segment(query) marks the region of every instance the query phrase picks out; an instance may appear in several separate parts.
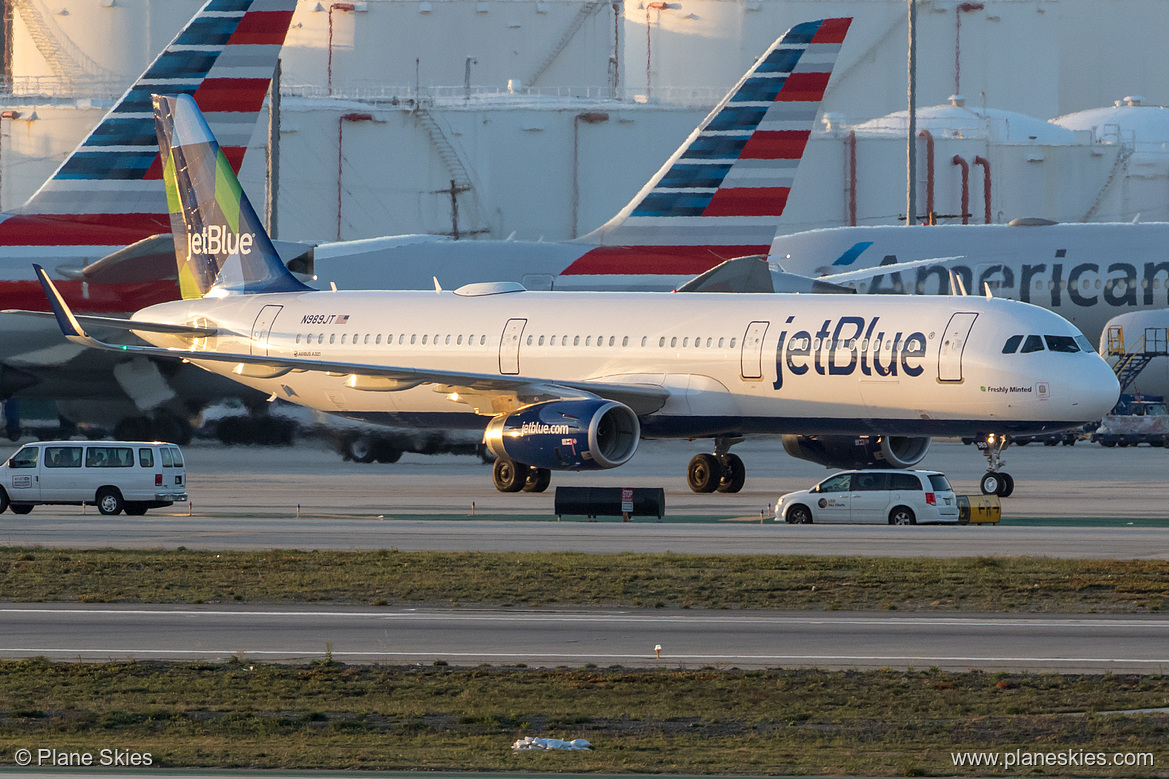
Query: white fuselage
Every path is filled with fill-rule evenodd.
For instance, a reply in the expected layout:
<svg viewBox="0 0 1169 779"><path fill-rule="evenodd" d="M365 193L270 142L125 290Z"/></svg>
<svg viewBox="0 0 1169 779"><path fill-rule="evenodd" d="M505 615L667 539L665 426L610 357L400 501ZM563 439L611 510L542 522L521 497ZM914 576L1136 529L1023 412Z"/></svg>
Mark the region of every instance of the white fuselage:
<svg viewBox="0 0 1169 779"><path fill-rule="evenodd" d="M806 295L607 293L514 293L468 296L447 292L310 292L232 296L159 304L134 315L147 321L218 326L220 336L196 341L193 349L438 371L458 371L549 382L593 382L664 387L671 393L663 408L642 417L643 432L650 437L702 437L756 433L965 434L1062 428L1101 417L1116 402L1116 380L1107 365L1094 353L1001 354L1003 343L1014 334L1079 335L1063 319L1041 309L1007 301L944 297L913 299L879 296L834 298ZM296 371L269 378L235 374L236 364L199 361L195 363L296 403L349 416L425 426L483 427L491 417L512 407L497 388L428 383L387 391L385 386L352 387L351 371ZM159 346L189 347L191 341L144 331L143 337Z"/></svg>

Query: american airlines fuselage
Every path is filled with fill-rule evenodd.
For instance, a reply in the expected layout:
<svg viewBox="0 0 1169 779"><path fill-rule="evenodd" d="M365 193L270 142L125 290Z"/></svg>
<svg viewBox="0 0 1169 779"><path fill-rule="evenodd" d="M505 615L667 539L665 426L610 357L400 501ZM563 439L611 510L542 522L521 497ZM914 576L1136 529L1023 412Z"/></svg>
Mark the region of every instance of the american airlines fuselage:
<svg viewBox="0 0 1169 779"><path fill-rule="evenodd" d="M453 292L313 292L231 296L164 303L137 312L135 320L219 328L217 336L194 341L190 360L259 389L319 410L388 422L449 427L481 427L525 400L507 400L509 380L527 384L624 385L664 388L669 395L659 409L639 414L643 434L653 437L710 437L765 433L815 433L937 435L1041 431L1071 426L1100 417L1114 404L1118 388L1112 372L1068 322L1042 309L1009 301L969 297L920 298L905 306L904 298L869 296L834 299L808 295L501 292L496 284ZM1056 338L1065 350L1004 355L1003 346L1015 334ZM283 368L266 373L262 366L198 360L200 350L284 359ZM423 377L418 381L369 378L356 366L399 367ZM141 336L159 346L191 348L191 338L142 331ZM334 371L288 369L298 361L338 363ZM464 372L480 378L427 380L425 372Z"/></svg>

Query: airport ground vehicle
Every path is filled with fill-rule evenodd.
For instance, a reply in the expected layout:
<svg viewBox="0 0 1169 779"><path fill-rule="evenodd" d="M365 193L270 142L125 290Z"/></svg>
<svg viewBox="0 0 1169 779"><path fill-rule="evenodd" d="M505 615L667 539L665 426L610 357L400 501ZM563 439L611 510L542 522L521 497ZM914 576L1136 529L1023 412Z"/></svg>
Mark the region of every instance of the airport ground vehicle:
<svg viewBox="0 0 1169 779"><path fill-rule="evenodd" d="M102 515L116 515L124 511L130 515L141 515L151 508L162 508L187 499L185 465L181 451L176 445L159 442L121 442L46 441L27 444L0 466L0 514L10 507L15 514L28 514L35 505L53 504L76 505L96 505Z"/></svg>
<svg viewBox="0 0 1169 779"><path fill-rule="evenodd" d="M798 524L845 522L898 524L903 525L960 521L956 496L947 478L941 472L918 470L869 470L840 471L809 489L786 494L779 498L775 511L776 521Z"/></svg>
<svg viewBox="0 0 1169 779"><path fill-rule="evenodd" d="M1092 435L1092 440L1106 447L1138 445L1144 442L1156 447L1165 446L1169 439L1169 411L1162 396L1122 394L1116 407L1102 419L1101 424Z"/></svg>

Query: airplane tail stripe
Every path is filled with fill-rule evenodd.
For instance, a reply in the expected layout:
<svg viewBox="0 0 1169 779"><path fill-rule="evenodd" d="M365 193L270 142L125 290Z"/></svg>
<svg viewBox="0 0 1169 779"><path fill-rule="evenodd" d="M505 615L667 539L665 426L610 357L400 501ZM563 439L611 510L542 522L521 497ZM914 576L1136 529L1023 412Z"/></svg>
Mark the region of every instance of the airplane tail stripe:
<svg viewBox="0 0 1169 779"><path fill-rule="evenodd" d="M825 43L836 44L840 44L844 41L851 23L851 18L824 19L810 43L817 44Z"/></svg>
<svg viewBox="0 0 1169 779"><path fill-rule="evenodd" d="M747 188L734 189L722 188L716 192L703 212L702 216L779 216L783 213L790 191L788 187L769 187Z"/></svg>
<svg viewBox="0 0 1169 779"><path fill-rule="evenodd" d="M228 41L229 45L282 45L285 38L285 33L291 21L294 11L251 11L244 16Z"/></svg>
<svg viewBox="0 0 1169 779"><path fill-rule="evenodd" d="M792 131L758 131L748 140L739 155L740 159L760 159L767 160L800 159L810 136L810 130Z"/></svg>
<svg viewBox="0 0 1169 779"><path fill-rule="evenodd" d="M193 94L201 109L211 112L241 111L248 112L258 111L262 106L269 87L269 79L262 79L223 78L225 79L206 79Z"/></svg>
<svg viewBox="0 0 1169 779"><path fill-rule="evenodd" d="M778 101L821 101L832 73L793 73L787 79L775 98Z"/></svg>

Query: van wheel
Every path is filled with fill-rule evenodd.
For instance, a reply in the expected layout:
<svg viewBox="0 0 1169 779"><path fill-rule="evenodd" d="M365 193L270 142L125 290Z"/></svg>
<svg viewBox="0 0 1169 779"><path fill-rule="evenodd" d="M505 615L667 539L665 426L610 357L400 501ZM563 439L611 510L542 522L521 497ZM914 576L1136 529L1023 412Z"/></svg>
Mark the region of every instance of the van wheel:
<svg viewBox="0 0 1169 779"><path fill-rule="evenodd" d="M141 516L147 514L148 507L142 504L136 503L126 503L124 507L125 513L130 516Z"/></svg>
<svg viewBox="0 0 1169 779"><path fill-rule="evenodd" d="M22 515L29 514L33 508L33 504L12 504L11 509L15 514Z"/></svg>
<svg viewBox="0 0 1169 779"><path fill-rule="evenodd" d="M104 515L111 516L118 515L123 511L124 503L122 496L116 488L106 487L98 491L96 497L96 502L100 513Z"/></svg>
<svg viewBox="0 0 1169 779"><path fill-rule="evenodd" d="M2 489L0 489L0 514L4 513L8 509L10 505L10 500L6 492Z"/></svg>
<svg viewBox="0 0 1169 779"><path fill-rule="evenodd" d="M807 507L798 504L789 508L786 518L787 522L793 524L813 524L812 514Z"/></svg>
<svg viewBox="0 0 1169 779"><path fill-rule="evenodd" d="M916 518L914 512L907 507L902 506L898 506L891 511L889 518L889 523L895 525L916 525Z"/></svg>

